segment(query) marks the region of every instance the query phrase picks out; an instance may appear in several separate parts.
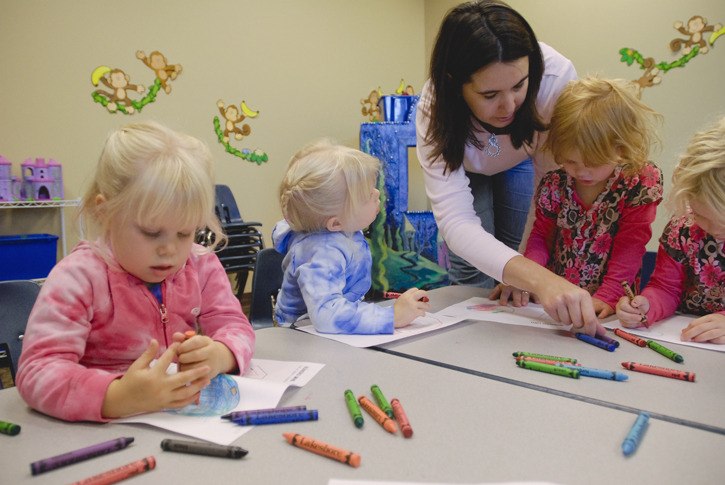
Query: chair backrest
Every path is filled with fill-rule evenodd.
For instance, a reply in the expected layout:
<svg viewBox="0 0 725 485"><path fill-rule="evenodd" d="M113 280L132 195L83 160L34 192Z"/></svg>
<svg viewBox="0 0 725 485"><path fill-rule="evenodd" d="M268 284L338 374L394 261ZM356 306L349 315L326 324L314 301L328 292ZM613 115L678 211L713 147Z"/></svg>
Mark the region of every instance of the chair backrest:
<svg viewBox="0 0 725 485"><path fill-rule="evenodd" d="M278 252L273 248L266 248L258 251L252 281L252 295L249 315L250 321L255 329L271 326L274 324L273 319L273 310L277 295L282 283L283 277L282 266L283 255Z"/></svg>
<svg viewBox="0 0 725 485"><path fill-rule="evenodd" d="M241 222L242 218L235 199L231 190L228 186L220 184L215 185L216 197L215 211L217 216L223 225L232 222Z"/></svg>
<svg viewBox="0 0 725 485"><path fill-rule="evenodd" d="M30 313L41 287L36 283L28 280L14 280L12 281L0 281L0 342L8 345L11 359L13 378L22 348L22 339Z"/></svg>

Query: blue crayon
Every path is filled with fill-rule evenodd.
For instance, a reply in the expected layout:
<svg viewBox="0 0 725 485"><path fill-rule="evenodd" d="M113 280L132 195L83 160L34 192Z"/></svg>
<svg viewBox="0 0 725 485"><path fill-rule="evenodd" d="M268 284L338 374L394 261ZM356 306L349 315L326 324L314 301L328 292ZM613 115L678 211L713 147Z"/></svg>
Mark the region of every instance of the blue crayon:
<svg viewBox="0 0 725 485"><path fill-rule="evenodd" d="M648 423L649 418L649 414L645 412L641 412L638 416L635 422L622 443L622 451L625 456L629 456L636 450Z"/></svg>
<svg viewBox="0 0 725 485"><path fill-rule="evenodd" d="M603 335L598 335L596 338L613 345L615 346L615 348L620 346L620 342L617 340L612 338L605 334L601 334Z"/></svg>
<svg viewBox="0 0 725 485"><path fill-rule="evenodd" d="M226 414L220 417L223 419L233 420L243 418L253 415L264 414L279 413L283 413L291 411L305 410L307 409L306 405L300 405L296 406L292 406L275 408L268 408L252 410L238 411L233 412Z"/></svg>
<svg viewBox="0 0 725 485"><path fill-rule="evenodd" d="M624 381L628 379L628 375L623 373L614 371L578 366L572 366L564 364L556 364L560 366L580 370L580 376L593 377L612 380L619 381Z"/></svg>
<svg viewBox="0 0 725 485"><path fill-rule="evenodd" d="M318 410L300 410L298 411L291 411L284 413L261 413L231 420L233 422L242 426L253 425L260 425L307 421L313 421L318 420Z"/></svg>
<svg viewBox="0 0 725 485"><path fill-rule="evenodd" d="M612 352L615 350L616 346L612 344L598 338L590 336L586 334L580 333L575 333L576 338L590 344L609 351Z"/></svg>

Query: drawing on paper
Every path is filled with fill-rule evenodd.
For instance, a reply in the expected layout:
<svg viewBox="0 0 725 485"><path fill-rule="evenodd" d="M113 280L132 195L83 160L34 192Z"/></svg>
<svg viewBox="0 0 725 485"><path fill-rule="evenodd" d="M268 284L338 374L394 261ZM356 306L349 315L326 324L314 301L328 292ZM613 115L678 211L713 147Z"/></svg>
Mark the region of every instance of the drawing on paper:
<svg viewBox="0 0 725 485"><path fill-rule="evenodd" d="M220 374L213 378L208 386L201 391L200 395L199 404L190 404L180 409L168 410L169 413L194 416L211 416L222 415L230 412L237 407L240 401L239 389L235 380L230 376L224 374Z"/></svg>

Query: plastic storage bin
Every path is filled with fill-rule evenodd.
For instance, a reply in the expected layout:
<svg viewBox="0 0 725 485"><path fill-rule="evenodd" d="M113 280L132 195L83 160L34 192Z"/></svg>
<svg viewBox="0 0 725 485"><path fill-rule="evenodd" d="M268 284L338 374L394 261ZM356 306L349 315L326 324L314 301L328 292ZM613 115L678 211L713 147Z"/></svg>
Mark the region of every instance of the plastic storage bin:
<svg viewBox="0 0 725 485"><path fill-rule="evenodd" d="M46 278L56 262L58 236L49 234L24 234L22 235L12 235L0 236L0 280L31 279Z"/></svg>

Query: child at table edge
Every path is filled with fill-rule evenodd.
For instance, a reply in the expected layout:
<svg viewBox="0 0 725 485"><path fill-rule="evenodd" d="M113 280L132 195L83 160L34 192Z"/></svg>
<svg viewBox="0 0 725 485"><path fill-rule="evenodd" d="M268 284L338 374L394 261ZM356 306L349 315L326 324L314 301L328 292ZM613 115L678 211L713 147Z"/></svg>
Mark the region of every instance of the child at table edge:
<svg viewBox="0 0 725 485"><path fill-rule="evenodd" d="M630 302L628 298L620 299L617 306L617 315L624 326L632 328L652 325L678 311L690 314L701 315L682 330L681 340L725 344L725 253L723 249L725 238L725 118L721 118L715 125L694 135L673 174L670 201L675 213L666 226L661 237L654 270L645 289Z"/></svg>
<svg viewBox="0 0 725 485"><path fill-rule="evenodd" d="M412 288L403 293L390 308L361 301L371 286L372 256L362 231L374 221L380 209L380 193L376 187L380 164L379 160L358 150L334 144L327 140L321 140L302 149L292 157L280 187L280 203L285 219L277 223L272 234L274 246L284 257L282 265L284 275L275 310L276 321L281 325L290 325L307 315L318 332L342 334L392 334L395 328L409 325L416 317L423 316L430 304L419 300L426 296L426 291Z"/></svg>
<svg viewBox="0 0 725 485"><path fill-rule="evenodd" d="M43 286L27 323L17 377L18 392L33 409L69 421L106 421L113 418L186 406L198 399L200 391L219 373L246 371L252 356L255 336L216 254L194 243L196 231L208 226L219 244L224 238L214 212L214 180L211 153L203 143L152 121L124 126L108 136L91 186L85 194L80 209L82 223L94 223L85 230L98 229L98 239L82 241L54 267ZM181 368L177 374L166 374L167 367L176 360ZM184 341L184 331L198 330L202 333Z"/></svg>

